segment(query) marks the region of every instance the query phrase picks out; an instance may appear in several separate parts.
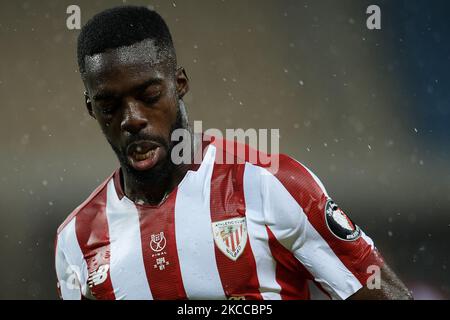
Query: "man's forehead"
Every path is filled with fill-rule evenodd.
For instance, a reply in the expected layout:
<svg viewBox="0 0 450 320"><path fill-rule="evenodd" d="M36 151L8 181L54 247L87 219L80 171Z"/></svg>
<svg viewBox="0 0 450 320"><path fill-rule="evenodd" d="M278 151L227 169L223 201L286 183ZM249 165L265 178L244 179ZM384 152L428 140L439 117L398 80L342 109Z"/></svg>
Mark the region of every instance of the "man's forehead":
<svg viewBox="0 0 450 320"><path fill-rule="evenodd" d="M131 68L145 65L149 67L155 67L162 64L170 59L170 52L159 47L157 45L153 39L147 39L132 45L111 49L104 52L85 57L85 68L87 72L97 74L107 72L116 67L120 68L125 67Z"/></svg>

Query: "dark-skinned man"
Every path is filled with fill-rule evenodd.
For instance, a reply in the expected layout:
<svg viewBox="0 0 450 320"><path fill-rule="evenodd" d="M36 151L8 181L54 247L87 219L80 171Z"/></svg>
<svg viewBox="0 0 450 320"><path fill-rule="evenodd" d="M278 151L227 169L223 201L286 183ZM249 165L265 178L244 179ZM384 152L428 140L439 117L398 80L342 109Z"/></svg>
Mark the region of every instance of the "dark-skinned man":
<svg viewBox="0 0 450 320"><path fill-rule="evenodd" d="M85 99L88 112L98 123L106 139L116 154L120 165L82 204L75 209L58 229L56 245L56 267L60 296L66 299L310 299L309 283L314 283L332 299L411 299L409 291L383 260L369 237L333 202L321 182L309 169L290 157L280 154L266 155L240 143L193 132L189 126L183 98L189 89L187 74L177 63L176 55L169 29L159 14L144 7L125 6L106 10L96 15L83 27L78 40L78 62L85 89ZM174 132L185 132L181 141L174 141ZM182 154L173 151L182 143ZM177 156L188 160L180 162ZM235 152L243 147L244 153Z"/></svg>

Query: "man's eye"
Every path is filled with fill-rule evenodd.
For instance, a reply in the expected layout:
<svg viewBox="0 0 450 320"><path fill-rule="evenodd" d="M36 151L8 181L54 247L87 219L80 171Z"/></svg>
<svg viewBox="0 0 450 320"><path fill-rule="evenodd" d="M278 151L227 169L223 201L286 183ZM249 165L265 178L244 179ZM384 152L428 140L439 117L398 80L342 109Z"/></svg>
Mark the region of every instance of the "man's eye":
<svg viewBox="0 0 450 320"><path fill-rule="evenodd" d="M142 96L141 100L145 103L151 104L157 102L161 96L161 92L155 92L157 93L146 94Z"/></svg>
<svg viewBox="0 0 450 320"><path fill-rule="evenodd" d="M100 106L100 108L99 108L102 114L109 115L107 114L112 114L114 111L114 107L112 106Z"/></svg>

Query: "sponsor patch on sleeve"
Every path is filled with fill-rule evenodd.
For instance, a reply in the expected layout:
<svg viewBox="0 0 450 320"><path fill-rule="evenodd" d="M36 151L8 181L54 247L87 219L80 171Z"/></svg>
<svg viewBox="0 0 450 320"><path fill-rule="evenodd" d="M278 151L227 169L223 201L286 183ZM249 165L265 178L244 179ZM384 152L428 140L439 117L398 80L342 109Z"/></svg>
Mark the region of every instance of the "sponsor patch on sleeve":
<svg viewBox="0 0 450 320"><path fill-rule="evenodd" d="M329 199L328 200L325 207L325 219L328 227L332 234L338 238L345 241L353 241L359 238L361 234L360 228L352 222L350 218L343 212L333 200Z"/></svg>

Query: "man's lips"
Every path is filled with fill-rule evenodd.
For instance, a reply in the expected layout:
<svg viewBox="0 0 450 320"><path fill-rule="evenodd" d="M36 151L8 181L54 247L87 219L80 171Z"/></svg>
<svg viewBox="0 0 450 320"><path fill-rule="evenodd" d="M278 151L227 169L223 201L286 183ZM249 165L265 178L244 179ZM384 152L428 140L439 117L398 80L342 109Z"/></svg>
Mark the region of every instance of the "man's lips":
<svg viewBox="0 0 450 320"><path fill-rule="evenodd" d="M163 153L163 149L159 143L153 141L147 140L143 140L134 142L127 147L127 154L129 162L134 169L139 171L148 170L155 166L160 159Z"/></svg>

